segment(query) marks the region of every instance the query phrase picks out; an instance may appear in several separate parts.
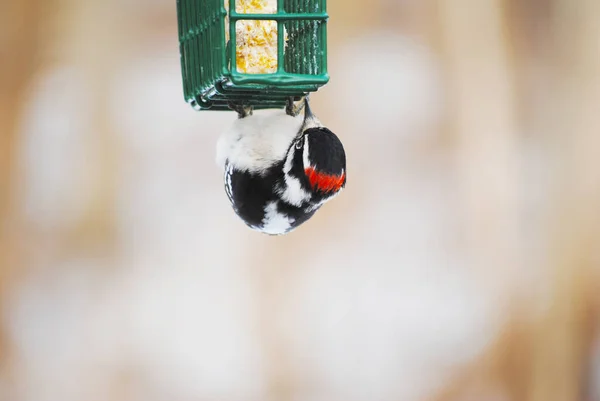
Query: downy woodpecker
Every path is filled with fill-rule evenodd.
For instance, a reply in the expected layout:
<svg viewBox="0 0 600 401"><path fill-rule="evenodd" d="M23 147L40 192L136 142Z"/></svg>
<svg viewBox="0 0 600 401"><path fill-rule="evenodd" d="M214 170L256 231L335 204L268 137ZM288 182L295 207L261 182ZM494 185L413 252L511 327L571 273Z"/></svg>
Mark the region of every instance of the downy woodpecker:
<svg viewBox="0 0 600 401"><path fill-rule="evenodd" d="M339 193L346 185L346 157L342 143L336 135L322 124L312 112L306 98L297 105L289 98L286 110L263 114L253 114L251 107L230 105L240 116L235 122L219 139L217 145L217 164L223 169L225 191L235 212L250 228L271 235L282 235L290 232L311 218L320 207Z"/></svg>

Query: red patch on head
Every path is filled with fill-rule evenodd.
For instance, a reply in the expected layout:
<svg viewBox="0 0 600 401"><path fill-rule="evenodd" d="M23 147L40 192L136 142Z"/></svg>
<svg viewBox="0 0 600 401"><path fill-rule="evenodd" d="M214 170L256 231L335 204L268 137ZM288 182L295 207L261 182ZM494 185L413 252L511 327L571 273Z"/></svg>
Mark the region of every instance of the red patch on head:
<svg viewBox="0 0 600 401"><path fill-rule="evenodd" d="M318 189L324 192L335 192L339 191L344 184L345 180L345 172L340 175L330 175L316 171L314 168L310 167L305 169L305 173L309 180L310 184L313 189Z"/></svg>

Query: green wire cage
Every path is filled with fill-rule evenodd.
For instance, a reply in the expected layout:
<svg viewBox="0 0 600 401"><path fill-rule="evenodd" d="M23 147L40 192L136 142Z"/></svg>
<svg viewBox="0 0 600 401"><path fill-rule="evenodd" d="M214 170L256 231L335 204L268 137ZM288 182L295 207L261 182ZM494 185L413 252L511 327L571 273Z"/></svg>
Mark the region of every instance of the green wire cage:
<svg viewBox="0 0 600 401"><path fill-rule="evenodd" d="M197 110L229 110L229 104L248 105L256 109L283 108L290 96L297 100L311 92L315 92L329 81L327 69L327 23L326 0L277 0L277 10L274 14L236 13L236 0L230 0L227 8L227 0L177 0L178 24L184 99ZM237 67L236 24L243 20L264 21L275 21L277 28L277 68L273 73L252 74L240 72Z"/></svg>

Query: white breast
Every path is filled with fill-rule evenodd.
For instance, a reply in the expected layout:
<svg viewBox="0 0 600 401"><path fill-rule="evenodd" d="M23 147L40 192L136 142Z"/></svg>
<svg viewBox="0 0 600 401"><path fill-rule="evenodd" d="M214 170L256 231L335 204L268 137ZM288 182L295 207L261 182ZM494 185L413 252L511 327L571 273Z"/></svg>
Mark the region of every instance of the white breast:
<svg viewBox="0 0 600 401"><path fill-rule="evenodd" d="M257 112L253 115L242 119L238 119L220 137L217 144L217 163L222 169L228 161L236 170L258 173L266 170L275 163L285 159L287 151L300 130L302 123L302 117L291 117L281 110L273 111Z"/></svg>

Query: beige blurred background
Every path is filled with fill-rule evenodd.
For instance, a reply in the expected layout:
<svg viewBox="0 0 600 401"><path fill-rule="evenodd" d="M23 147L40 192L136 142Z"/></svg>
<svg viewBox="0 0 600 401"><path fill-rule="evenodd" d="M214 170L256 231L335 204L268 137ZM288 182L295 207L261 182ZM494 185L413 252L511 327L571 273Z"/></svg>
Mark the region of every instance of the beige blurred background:
<svg viewBox="0 0 600 401"><path fill-rule="evenodd" d="M250 232L231 212L214 159L214 147L220 131L235 118L233 113L194 112L182 99L174 0L0 0L0 401L600 401L600 57L600 1L589 0L329 0L330 84L312 97L316 112L342 139L347 149L349 177L347 190L295 233L276 239Z"/></svg>

